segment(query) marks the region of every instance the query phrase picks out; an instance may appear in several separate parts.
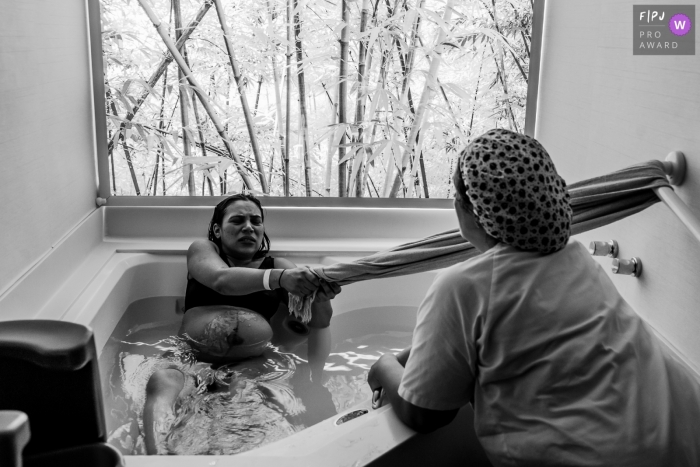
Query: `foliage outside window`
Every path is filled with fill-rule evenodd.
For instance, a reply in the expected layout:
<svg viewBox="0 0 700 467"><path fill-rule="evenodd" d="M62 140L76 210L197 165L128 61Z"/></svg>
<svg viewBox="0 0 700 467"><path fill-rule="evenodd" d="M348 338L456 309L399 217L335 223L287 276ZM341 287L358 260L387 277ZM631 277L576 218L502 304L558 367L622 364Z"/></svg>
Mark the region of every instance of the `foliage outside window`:
<svg viewBox="0 0 700 467"><path fill-rule="evenodd" d="M111 184L113 195L219 195L248 189L256 193L283 196L416 197L445 198L451 196L451 174L460 149L474 137L495 126L523 132L531 38L532 0L307 0L111 0L101 0L101 8Z"/></svg>

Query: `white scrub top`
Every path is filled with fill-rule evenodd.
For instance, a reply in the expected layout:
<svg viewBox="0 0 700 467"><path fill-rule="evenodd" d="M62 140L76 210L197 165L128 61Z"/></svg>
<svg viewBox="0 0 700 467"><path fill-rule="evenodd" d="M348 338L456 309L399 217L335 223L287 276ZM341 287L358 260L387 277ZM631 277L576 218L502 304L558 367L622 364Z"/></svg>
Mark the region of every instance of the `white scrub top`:
<svg viewBox="0 0 700 467"><path fill-rule="evenodd" d="M418 407L439 410L455 409L471 402L475 412L475 431L494 466L700 466L700 385L691 370L680 364L618 293L609 277L580 243L572 240L564 249L549 255L523 251L501 243L483 254L440 272L419 309L412 349L399 390L400 396Z"/></svg>

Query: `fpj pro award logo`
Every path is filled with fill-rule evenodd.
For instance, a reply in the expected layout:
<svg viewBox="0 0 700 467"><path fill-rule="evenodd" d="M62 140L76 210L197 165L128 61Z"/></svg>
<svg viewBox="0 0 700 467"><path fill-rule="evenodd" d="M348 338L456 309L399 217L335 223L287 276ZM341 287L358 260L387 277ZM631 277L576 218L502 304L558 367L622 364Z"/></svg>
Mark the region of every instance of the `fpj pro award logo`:
<svg viewBox="0 0 700 467"><path fill-rule="evenodd" d="M634 26L633 55L695 55L695 5L633 5Z"/></svg>

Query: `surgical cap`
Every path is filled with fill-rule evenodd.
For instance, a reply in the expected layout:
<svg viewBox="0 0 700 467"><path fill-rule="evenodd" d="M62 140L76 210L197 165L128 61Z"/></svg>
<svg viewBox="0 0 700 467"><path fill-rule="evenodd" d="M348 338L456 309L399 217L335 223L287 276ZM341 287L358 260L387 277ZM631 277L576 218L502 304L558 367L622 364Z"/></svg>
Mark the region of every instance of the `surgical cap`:
<svg viewBox="0 0 700 467"><path fill-rule="evenodd" d="M487 233L502 242L520 249L548 253L554 252L564 247L569 239L572 213L565 182L558 174L548 154L542 145L534 138L503 129L493 129L473 140L461 153L459 167L466 190L466 195L471 203L476 220Z"/></svg>

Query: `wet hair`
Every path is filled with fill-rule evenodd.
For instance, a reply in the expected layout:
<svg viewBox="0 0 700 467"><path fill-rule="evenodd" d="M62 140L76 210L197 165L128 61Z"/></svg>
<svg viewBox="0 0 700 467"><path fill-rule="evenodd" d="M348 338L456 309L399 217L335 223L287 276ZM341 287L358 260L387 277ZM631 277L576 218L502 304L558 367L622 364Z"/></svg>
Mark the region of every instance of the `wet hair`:
<svg viewBox="0 0 700 467"><path fill-rule="evenodd" d="M220 257L228 264L222 245L221 238L216 237L214 233L214 225L217 224L220 228L227 208L234 203L238 201L249 201L255 204L260 210L262 220L264 223L264 211L261 202L254 195L247 193L240 193L231 196L220 202L215 208L209 225L208 234L208 239L218 246ZM262 242L260 248L252 259L257 259L266 256L270 249L270 240L266 233L264 233Z"/></svg>

